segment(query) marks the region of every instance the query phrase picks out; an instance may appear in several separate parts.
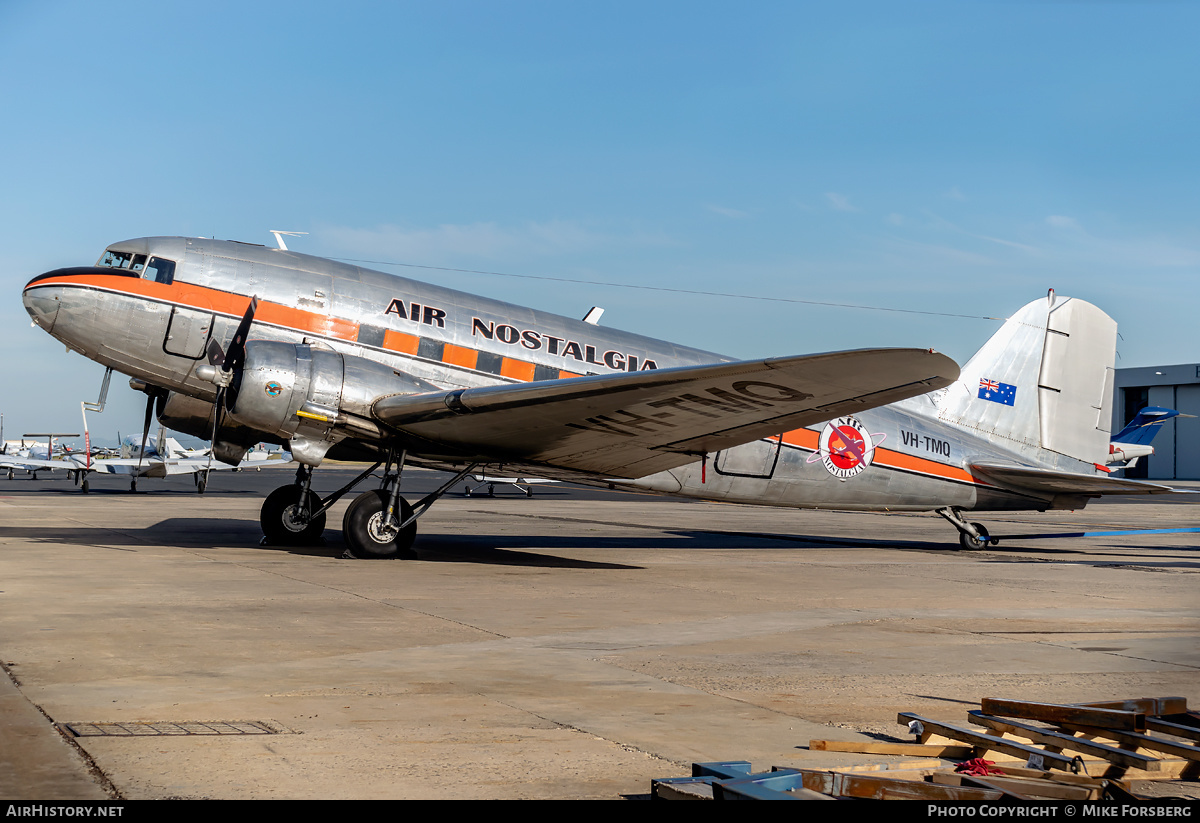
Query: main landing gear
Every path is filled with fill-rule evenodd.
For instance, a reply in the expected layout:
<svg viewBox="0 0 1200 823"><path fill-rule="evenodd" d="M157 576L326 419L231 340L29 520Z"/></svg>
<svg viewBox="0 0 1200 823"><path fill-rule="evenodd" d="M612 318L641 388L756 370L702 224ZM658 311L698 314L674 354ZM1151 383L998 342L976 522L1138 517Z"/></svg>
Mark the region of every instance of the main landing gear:
<svg viewBox="0 0 1200 823"><path fill-rule="evenodd" d="M970 523L964 520L959 509L951 507L946 507L935 511L958 529L960 546L965 550L977 550L982 549L989 545L998 545L1000 539L991 537L985 527L979 523Z"/></svg>
<svg viewBox="0 0 1200 823"><path fill-rule="evenodd" d="M343 520L343 535L346 545L345 557L361 559L416 559L416 554L412 549L417 530L415 521L453 486L474 469L476 464L471 464L437 490L411 506L399 493L405 453L401 451L398 461L390 450L380 488L362 493L348 507ZM311 490L312 468L303 465L298 469L295 483L275 490L265 500L260 513L260 523L264 534L263 543L277 545L311 545L319 542L326 523L326 513L333 504L375 471L384 461L379 461L342 488L323 500Z"/></svg>

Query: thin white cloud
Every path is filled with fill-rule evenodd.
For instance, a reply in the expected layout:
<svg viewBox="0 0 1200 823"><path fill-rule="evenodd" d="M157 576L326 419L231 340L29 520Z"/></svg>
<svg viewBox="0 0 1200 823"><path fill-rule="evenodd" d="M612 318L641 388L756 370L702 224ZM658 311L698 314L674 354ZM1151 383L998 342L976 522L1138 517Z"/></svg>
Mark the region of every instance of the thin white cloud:
<svg viewBox="0 0 1200 823"><path fill-rule="evenodd" d="M583 253L612 248L668 245L672 242L665 235L640 233L621 235L594 231L574 221L530 222L516 226L503 226L492 222L468 224L444 224L434 227L412 227L389 225L367 228L336 226L320 228L316 233L332 247L364 255L393 257L408 260L435 261L466 257L474 257L501 260Z"/></svg>
<svg viewBox="0 0 1200 823"><path fill-rule="evenodd" d="M925 215L929 218L930 222L928 227L936 230L953 232L970 238L984 241L1020 250L1030 254L1040 254L1040 250L1036 247L1010 240L970 232L965 230L956 224L929 211L924 211Z"/></svg>
<svg viewBox="0 0 1200 823"><path fill-rule="evenodd" d="M1035 247L1013 241L982 235L965 232L962 232L970 237L990 242L1021 250L1031 254L1036 254L1041 253L1039 249Z"/></svg>
<svg viewBox="0 0 1200 823"><path fill-rule="evenodd" d="M850 212L858 212L857 208L851 204L848 197L836 192L827 192L825 196L834 210Z"/></svg>
<svg viewBox="0 0 1200 823"><path fill-rule="evenodd" d="M957 186L954 186L943 194L945 198L957 201L965 201L968 199L962 193Z"/></svg>
<svg viewBox="0 0 1200 823"><path fill-rule="evenodd" d="M1049 215L1045 220L1047 225L1057 228L1080 230L1082 228L1078 222L1073 218L1067 216L1057 215Z"/></svg>
<svg viewBox="0 0 1200 823"><path fill-rule="evenodd" d="M734 219L747 219L751 215L747 212L730 208L718 206L713 204L708 204L706 207L709 211L722 216Z"/></svg>
<svg viewBox="0 0 1200 823"><path fill-rule="evenodd" d="M925 243L906 239L893 238L890 241L893 252L911 260L922 260L970 266L993 266L1000 262L990 257L963 249L937 244Z"/></svg>

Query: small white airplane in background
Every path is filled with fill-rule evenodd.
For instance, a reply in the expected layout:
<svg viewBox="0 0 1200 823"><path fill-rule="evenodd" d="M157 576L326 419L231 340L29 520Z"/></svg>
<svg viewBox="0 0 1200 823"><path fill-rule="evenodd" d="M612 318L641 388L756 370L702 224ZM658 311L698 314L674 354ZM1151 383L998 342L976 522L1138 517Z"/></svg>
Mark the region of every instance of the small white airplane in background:
<svg viewBox="0 0 1200 823"><path fill-rule="evenodd" d="M495 496L495 485L510 485L522 491L530 499L533 495L532 485L556 483L561 481L530 477L493 477L486 475L476 474L469 477L477 484L473 488L468 480L464 485L465 496L470 496L487 484L489 496Z"/></svg>
<svg viewBox="0 0 1200 823"><path fill-rule="evenodd" d="M286 452L270 452L263 448L252 449L236 467L213 460L205 449L186 449L161 428L157 439L153 442L134 436L123 438L120 457L97 460L92 450L63 452L61 459L47 459L18 454L0 454L0 471L7 469L9 480L13 479L16 470L24 470L35 480L39 472L61 470L70 472L75 483L85 494L90 491L89 474L94 473L129 476L131 491L137 491L137 480L144 477L157 478L187 474L194 476L197 493L204 494L209 472L283 467L291 463L291 455Z"/></svg>
<svg viewBox="0 0 1200 823"><path fill-rule="evenodd" d="M65 457L79 452L61 443L55 444L57 438L74 438L80 435L72 433L28 433L23 435L22 441L11 443L0 440L0 470L7 469L8 479L13 479L15 470L21 469L27 472L33 480L37 478L37 472L72 468L61 460L54 460L55 454ZM36 441L27 444L24 438L47 438L45 447Z"/></svg>
<svg viewBox="0 0 1200 823"><path fill-rule="evenodd" d="M207 449L186 449L173 438L166 436L165 429L161 429L152 446L145 438L126 437L122 445L120 458L87 461L78 467L75 480L85 494L89 491L88 472L130 476L130 491L137 491L137 479L142 477L159 478L187 474L194 476L197 493L202 495L206 488L209 472L280 467L291 463L291 454L280 452L280 458L272 460L271 454L264 450L256 449L247 452L245 458L233 467L212 459ZM138 439L146 446L135 445Z"/></svg>

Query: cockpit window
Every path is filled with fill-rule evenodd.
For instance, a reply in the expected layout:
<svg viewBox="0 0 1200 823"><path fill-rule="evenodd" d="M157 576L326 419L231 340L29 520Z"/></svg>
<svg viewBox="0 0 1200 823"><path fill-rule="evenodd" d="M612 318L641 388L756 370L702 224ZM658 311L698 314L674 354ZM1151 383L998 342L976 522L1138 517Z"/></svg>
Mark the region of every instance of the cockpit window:
<svg viewBox="0 0 1200 823"><path fill-rule="evenodd" d="M99 267L122 269L137 273L141 273L145 266L147 255L111 250L107 250L98 263Z"/></svg>
<svg viewBox="0 0 1200 823"><path fill-rule="evenodd" d="M175 262L161 258L156 257L152 257L146 267L145 279L153 279L157 282L165 284L172 284L175 271Z"/></svg>

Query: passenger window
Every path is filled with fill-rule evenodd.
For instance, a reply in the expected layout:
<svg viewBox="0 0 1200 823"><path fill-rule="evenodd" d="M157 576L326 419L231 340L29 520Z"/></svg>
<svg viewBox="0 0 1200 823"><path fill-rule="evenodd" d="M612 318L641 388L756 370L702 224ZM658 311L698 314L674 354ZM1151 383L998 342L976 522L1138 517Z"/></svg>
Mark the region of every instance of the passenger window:
<svg viewBox="0 0 1200 823"><path fill-rule="evenodd" d="M172 284L175 270L175 263L172 261L155 257L151 258L145 270L145 279L153 279L157 282L165 284Z"/></svg>

